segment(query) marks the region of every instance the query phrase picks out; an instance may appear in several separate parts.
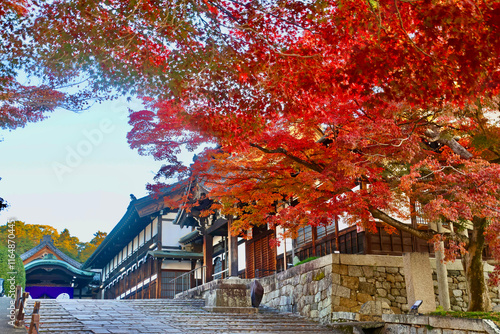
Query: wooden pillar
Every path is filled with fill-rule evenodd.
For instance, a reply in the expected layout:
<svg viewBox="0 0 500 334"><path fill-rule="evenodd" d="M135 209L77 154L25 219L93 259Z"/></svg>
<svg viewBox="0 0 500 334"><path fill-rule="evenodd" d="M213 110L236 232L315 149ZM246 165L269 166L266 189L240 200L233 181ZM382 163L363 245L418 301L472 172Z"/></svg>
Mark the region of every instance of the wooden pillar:
<svg viewBox="0 0 500 334"><path fill-rule="evenodd" d="M144 282L146 274L145 271L145 262L143 262L142 265L141 273L141 277L140 282L143 284L141 288L141 298L139 299L144 299L145 287L143 282Z"/></svg>
<svg viewBox="0 0 500 334"><path fill-rule="evenodd" d="M210 282L213 278L213 264L212 260L213 256L213 236L208 234L204 234L203 250L204 262L204 266L206 266L205 272L206 278L205 277L205 282Z"/></svg>
<svg viewBox="0 0 500 334"><path fill-rule="evenodd" d="M335 216L335 239L336 251L339 252L340 252L339 245L339 229L338 220L338 216Z"/></svg>
<svg viewBox="0 0 500 334"><path fill-rule="evenodd" d="M138 290L138 286L140 275L139 276L140 270L141 269L137 266L135 273L135 285L136 289L134 299L138 299L139 292ZM137 262L136 263L137 265Z"/></svg>
<svg viewBox="0 0 500 334"><path fill-rule="evenodd" d="M316 226L312 226L311 230L312 238L312 256L316 256L316 248L317 232L317 228Z"/></svg>
<svg viewBox="0 0 500 334"><path fill-rule="evenodd" d="M229 273L229 277L238 277L238 237L231 234L231 228L233 221L233 217L231 216L228 220L228 254L229 270L228 275Z"/></svg>
<svg viewBox="0 0 500 334"><path fill-rule="evenodd" d="M156 268L156 276L157 274L156 283L156 298L159 299L161 298L161 292L162 280L161 267L162 261L161 259L157 259Z"/></svg>
<svg viewBox="0 0 500 334"><path fill-rule="evenodd" d="M148 294L147 298L150 299L151 299L151 290L152 284L151 280L152 272L152 263L153 259L152 258L148 258L148 262L147 260L148 265L149 277L148 275L149 280L148 289Z"/></svg>

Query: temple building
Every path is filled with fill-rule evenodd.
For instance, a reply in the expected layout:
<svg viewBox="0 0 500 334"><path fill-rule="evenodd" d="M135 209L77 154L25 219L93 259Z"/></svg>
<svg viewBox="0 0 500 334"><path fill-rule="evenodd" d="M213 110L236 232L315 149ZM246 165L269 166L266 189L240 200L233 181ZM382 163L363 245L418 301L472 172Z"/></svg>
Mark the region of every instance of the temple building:
<svg viewBox="0 0 500 334"><path fill-rule="evenodd" d="M182 249L179 239L187 232L173 223L179 211L177 208L171 209L165 203L166 199L172 199L179 198L186 189L178 184L164 190L160 196L148 196L138 199L131 195L131 201L124 215L91 256L84 264L84 268L101 270L102 274L100 298L115 299L173 298L176 293L184 290L191 284L187 279L177 284L170 281L184 274L201 265L203 254L195 250Z"/></svg>
<svg viewBox="0 0 500 334"><path fill-rule="evenodd" d="M91 284L99 282L99 274L95 272L82 269L82 264L65 254L55 246L50 235L45 235L38 245L20 256L23 262L26 273L26 286L25 291L30 293L31 298L93 298L94 289L98 287Z"/></svg>

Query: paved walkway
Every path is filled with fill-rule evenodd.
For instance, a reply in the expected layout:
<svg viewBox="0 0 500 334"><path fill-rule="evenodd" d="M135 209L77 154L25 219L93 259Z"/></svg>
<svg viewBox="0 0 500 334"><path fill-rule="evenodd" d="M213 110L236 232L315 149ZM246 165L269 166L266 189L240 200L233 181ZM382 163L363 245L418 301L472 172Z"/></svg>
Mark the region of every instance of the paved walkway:
<svg viewBox="0 0 500 334"><path fill-rule="evenodd" d="M245 314L213 313L202 310L203 300L161 300L66 300L62 301L50 300L42 300L40 312L41 316L40 333L69 334L106 334L110 333L131 334L143 333L154 334L174 334L194 333L199 334L220 333L271 333L288 334L307 333L330 334L335 333L332 329L307 320L294 314L285 314L273 312L263 312L256 314ZM30 313L33 302L29 302L27 313Z"/></svg>

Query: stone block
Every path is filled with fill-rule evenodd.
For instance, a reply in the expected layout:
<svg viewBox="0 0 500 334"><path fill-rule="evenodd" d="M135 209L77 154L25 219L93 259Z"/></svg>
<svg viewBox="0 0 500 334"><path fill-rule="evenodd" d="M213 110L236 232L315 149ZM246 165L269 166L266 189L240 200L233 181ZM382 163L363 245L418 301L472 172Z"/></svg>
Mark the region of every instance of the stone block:
<svg viewBox="0 0 500 334"><path fill-rule="evenodd" d="M314 268L320 268L328 266L332 264L332 256L330 255L326 255L328 256L324 256L317 259L309 262L309 265Z"/></svg>
<svg viewBox="0 0 500 334"><path fill-rule="evenodd" d="M395 274L395 281L398 282L404 282L404 276L400 274Z"/></svg>
<svg viewBox="0 0 500 334"><path fill-rule="evenodd" d="M399 272L399 268L395 267L387 267L386 270L387 274L388 273L394 274Z"/></svg>
<svg viewBox="0 0 500 334"><path fill-rule="evenodd" d="M334 312L350 312L350 309L346 307L342 306L338 305L340 306L334 306L333 309Z"/></svg>
<svg viewBox="0 0 500 334"><path fill-rule="evenodd" d="M315 294L314 298L314 302L317 303L321 301L321 292L319 292Z"/></svg>
<svg viewBox="0 0 500 334"><path fill-rule="evenodd" d="M388 323L399 323L415 325L424 326L429 325L429 317L427 316L418 315L400 314L383 314L382 316L382 320Z"/></svg>
<svg viewBox="0 0 500 334"><path fill-rule="evenodd" d="M375 295L377 291L377 290L374 284L365 282L360 282L358 286L358 290L362 293L365 293L371 295Z"/></svg>
<svg viewBox="0 0 500 334"><path fill-rule="evenodd" d="M376 297L375 300L378 301L388 303L386 304L391 305L391 301L390 300L386 298Z"/></svg>
<svg viewBox="0 0 500 334"><path fill-rule="evenodd" d="M349 265L366 266L371 266L394 267L403 267L403 262L401 258L397 256L377 255L370 255L348 254L340 254L340 263Z"/></svg>
<svg viewBox="0 0 500 334"><path fill-rule="evenodd" d="M443 329L442 332L442 334L467 334L467 332L465 331L459 330Z"/></svg>
<svg viewBox="0 0 500 334"><path fill-rule="evenodd" d="M328 317L331 313L331 309L329 308L323 308L319 310L319 314L318 316L319 318L323 318Z"/></svg>
<svg viewBox="0 0 500 334"><path fill-rule="evenodd" d="M385 326L385 334L410 334L410 326L406 325L396 324L389 324Z"/></svg>
<svg viewBox="0 0 500 334"><path fill-rule="evenodd" d="M288 297L286 296L280 296L278 299L278 305L283 306L288 304Z"/></svg>
<svg viewBox="0 0 500 334"><path fill-rule="evenodd" d="M407 298L399 296L397 297L396 297L395 301L398 303L402 304L406 304L407 302Z"/></svg>
<svg viewBox="0 0 500 334"><path fill-rule="evenodd" d="M306 305L310 305L310 304L314 303L314 296L308 295L309 296L304 296L303 300Z"/></svg>
<svg viewBox="0 0 500 334"><path fill-rule="evenodd" d="M367 278L373 277L374 275L374 267L372 266L363 266L362 268L363 272L363 276Z"/></svg>
<svg viewBox="0 0 500 334"><path fill-rule="evenodd" d="M332 273L331 276L331 283L334 284L340 284L341 280L341 275L337 273Z"/></svg>
<svg viewBox="0 0 500 334"><path fill-rule="evenodd" d="M363 276L363 271L360 266L349 265L348 268L348 275L350 276L359 277Z"/></svg>
<svg viewBox="0 0 500 334"><path fill-rule="evenodd" d="M325 278L318 282L318 289L319 291L323 291L327 289L327 288L331 286L332 282L331 275L326 277Z"/></svg>
<svg viewBox="0 0 500 334"><path fill-rule="evenodd" d="M377 295L381 297L386 297L387 295L387 291L384 289L377 289Z"/></svg>
<svg viewBox="0 0 500 334"><path fill-rule="evenodd" d="M358 299L356 300L362 304L363 304L369 301L373 301L373 297L371 295L363 293L358 293L356 298Z"/></svg>
<svg viewBox="0 0 500 334"><path fill-rule="evenodd" d="M432 274L429 257L429 254L425 253L406 253L403 255L403 259L405 274L405 278L408 306L412 305L417 300L423 300L423 303L419 310L423 313L431 312L436 309L436 305L433 285Z"/></svg>
<svg viewBox="0 0 500 334"><path fill-rule="evenodd" d="M484 319L483 322L483 327L485 331L489 334L498 334L500 333L500 329L493 321L488 319Z"/></svg>
<svg viewBox="0 0 500 334"><path fill-rule="evenodd" d="M347 265L337 264L333 264L332 267L332 273L336 273L340 275L344 276L348 275L348 267Z"/></svg>
<svg viewBox="0 0 500 334"><path fill-rule="evenodd" d="M357 321L359 320L359 316L357 313L351 312L332 312L332 317L331 315L332 322L336 322L341 321L343 322L347 320L350 321Z"/></svg>
<svg viewBox="0 0 500 334"><path fill-rule="evenodd" d="M351 291L349 288L342 286L336 286L336 289L334 294L337 296L345 298L350 298L351 296Z"/></svg>
<svg viewBox="0 0 500 334"><path fill-rule="evenodd" d="M342 277L342 286L344 286L352 290L357 290L359 285L359 281L358 277L347 276L343 276L345 277Z"/></svg>
<svg viewBox="0 0 500 334"><path fill-rule="evenodd" d="M349 298L342 298L341 296L340 301L340 306L341 306L345 307L349 309L358 305L358 302Z"/></svg>
<svg viewBox="0 0 500 334"><path fill-rule="evenodd" d="M484 329L483 321L480 319L475 319L455 318L447 317L429 316L429 326L436 327L452 329L470 331L483 331Z"/></svg>
<svg viewBox="0 0 500 334"><path fill-rule="evenodd" d="M391 306L390 308L394 314L401 314L401 310L400 308Z"/></svg>

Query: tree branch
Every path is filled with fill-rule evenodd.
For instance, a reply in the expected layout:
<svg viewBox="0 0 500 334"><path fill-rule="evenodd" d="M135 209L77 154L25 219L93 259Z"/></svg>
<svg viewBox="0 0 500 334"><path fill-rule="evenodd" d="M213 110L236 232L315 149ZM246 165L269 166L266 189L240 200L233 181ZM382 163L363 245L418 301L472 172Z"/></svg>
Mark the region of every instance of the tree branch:
<svg viewBox="0 0 500 334"><path fill-rule="evenodd" d="M425 134L430 138L430 141L435 142L448 146L454 153L458 154L461 158L466 159L470 159L474 156L469 152L461 145L457 141L452 138L442 138L441 134L436 126L433 126L426 130Z"/></svg>
<svg viewBox="0 0 500 334"><path fill-rule="evenodd" d="M421 231L414 228L409 225L402 222L391 217L382 211L373 207L370 207L369 210L373 217L380 220L389 225L403 231L407 232L416 237L420 238L424 240L430 240L435 234L430 231Z"/></svg>
<svg viewBox="0 0 500 334"><path fill-rule="evenodd" d="M319 173L321 173L324 171L324 167L321 166L317 164L306 161L295 156L291 154L286 150L282 148L272 149L268 149L254 143L250 143L250 146L256 148L261 151L265 153L274 154L282 154L288 158L306 167Z"/></svg>

